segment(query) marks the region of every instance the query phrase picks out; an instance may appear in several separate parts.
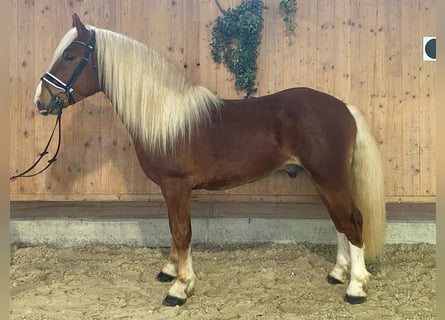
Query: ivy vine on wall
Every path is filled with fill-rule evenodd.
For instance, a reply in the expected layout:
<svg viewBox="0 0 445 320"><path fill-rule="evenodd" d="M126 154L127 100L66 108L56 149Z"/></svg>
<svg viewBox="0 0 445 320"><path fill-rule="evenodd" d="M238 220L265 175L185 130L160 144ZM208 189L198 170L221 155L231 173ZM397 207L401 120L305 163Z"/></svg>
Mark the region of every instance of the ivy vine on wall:
<svg viewBox="0 0 445 320"><path fill-rule="evenodd" d="M263 26L263 16L264 5L262 0L243 0L239 6L234 9L230 8L226 11L222 9L217 0L214 0L224 15L218 17L212 31L211 53L214 61L217 63L223 63L235 77L235 90L245 92L245 98L248 98L257 91L255 84L257 69L257 59L259 52L259 46L261 42L261 33Z"/></svg>
<svg viewBox="0 0 445 320"><path fill-rule="evenodd" d="M286 26L286 33L289 39L289 44L293 43L292 42L292 36L295 36L296 22L295 23L296 17L295 19L297 8L297 0L280 0L280 13Z"/></svg>

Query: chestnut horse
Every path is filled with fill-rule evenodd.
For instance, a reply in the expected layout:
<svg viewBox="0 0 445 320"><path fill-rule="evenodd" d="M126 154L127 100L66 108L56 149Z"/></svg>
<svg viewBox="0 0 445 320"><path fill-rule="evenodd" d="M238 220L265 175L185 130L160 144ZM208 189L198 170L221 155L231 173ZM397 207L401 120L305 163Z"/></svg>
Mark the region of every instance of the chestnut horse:
<svg viewBox="0 0 445 320"><path fill-rule="evenodd" d="M291 177L301 168L309 175L328 211L337 231L338 246L336 264L328 276L329 283L344 283L350 275L345 298L350 303L365 302L370 274L365 267L365 257L376 257L383 251L386 222L380 154L376 142L359 110L330 95L307 88L295 88L248 100L221 100L207 89L188 82L176 68L158 53L141 43L111 31L84 25L74 13L72 29L67 32L56 49L49 71L44 74L36 90L35 103L41 114L57 114L59 110L100 91L104 93L131 134L140 164L147 177L159 185L167 205L172 244L168 260L156 279L165 282L174 281L163 303L170 306L184 304L194 289L195 277L192 265L190 195L194 189L220 190L252 182L279 170L287 171Z"/></svg>

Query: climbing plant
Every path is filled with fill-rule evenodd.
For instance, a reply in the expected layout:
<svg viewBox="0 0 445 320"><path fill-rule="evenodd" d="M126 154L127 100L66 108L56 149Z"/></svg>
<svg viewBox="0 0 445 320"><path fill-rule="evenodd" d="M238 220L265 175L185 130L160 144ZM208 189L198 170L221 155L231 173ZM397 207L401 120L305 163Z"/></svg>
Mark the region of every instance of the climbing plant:
<svg viewBox="0 0 445 320"><path fill-rule="evenodd" d="M297 0L280 0L280 13L283 17L283 20L286 26L286 33L289 39L290 43L292 43L292 36L295 36L295 30L296 26L295 17L297 9Z"/></svg>
<svg viewBox="0 0 445 320"><path fill-rule="evenodd" d="M257 72L257 59L259 52L259 46L261 42L261 33L263 26L263 18L262 16L264 5L262 0L243 0L239 6L234 9L230 8L226 11L221 8L217 0L214 0L224 15L217 18L213 27L212 33L211 52L213 59L216 63L223 63L235 77L235 89L238 91L245 91L245 98L248 98L257 91L255 83Z"/></svg>

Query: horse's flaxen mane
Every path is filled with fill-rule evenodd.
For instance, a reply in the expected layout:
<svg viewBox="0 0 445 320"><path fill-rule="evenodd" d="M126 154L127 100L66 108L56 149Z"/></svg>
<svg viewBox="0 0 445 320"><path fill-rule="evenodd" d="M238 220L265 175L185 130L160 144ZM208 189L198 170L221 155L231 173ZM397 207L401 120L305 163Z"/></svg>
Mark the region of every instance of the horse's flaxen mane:
<svg viewBox="0 0 445 320"><path fill-rule="evenodd" d="M172 150L179 138L189 137L194 130L198 129L200 124L209 120L212 112L217 111L222 102L218 97L204 87L194 85L187 81L177 68L158 53L144 44L120 34L111 31L98 28L94 28L96 32L96 45L99 79L102 90L114 106L116 112L120 117L132 135L136 136L145 147L152 151L162 154ZM56 50L54 60L63 53L63 49L77 37L76 29L72 29L64 37Z"/></svg>
<svg viewBox="0 0 445 320"><path fill-rule="evenodd" d="M211 112L221 104L221 100L204 87L191 85L176 68L157 52L137 41L111 31L96 28L99 81L103 91L113 104L117 113L127 126L131 134L135 135L139 138L143 145L153 151L165 153L171 150L178 138L187 137L204 121L209 120Z"/></svg>

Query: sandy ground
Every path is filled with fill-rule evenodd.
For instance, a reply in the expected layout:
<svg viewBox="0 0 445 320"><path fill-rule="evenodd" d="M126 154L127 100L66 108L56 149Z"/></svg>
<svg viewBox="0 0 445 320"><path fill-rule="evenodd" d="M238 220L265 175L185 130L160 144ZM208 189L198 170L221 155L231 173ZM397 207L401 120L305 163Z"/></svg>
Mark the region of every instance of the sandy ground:
<svg viewBox="0 0 445 320"><path fill-rule="evenodd" d="M380 263L374 262L367 266L374 275L370 284L368 301L361 305L350 305L343 302L346 285L329 285L325 278L335 259L335 246L301 244L285 245L269 244L257 246L215 247L195 246L193 255L195 272L197 276L195 293L183 307L164 307L161 303L170 285L155 281L155 276L159 272L168 253L167 249L114 246L90 246L77 248L27 247L11 246L11 319L183 319L398 319L436 319L436 269L434 245L389 245Z"/></svg>

